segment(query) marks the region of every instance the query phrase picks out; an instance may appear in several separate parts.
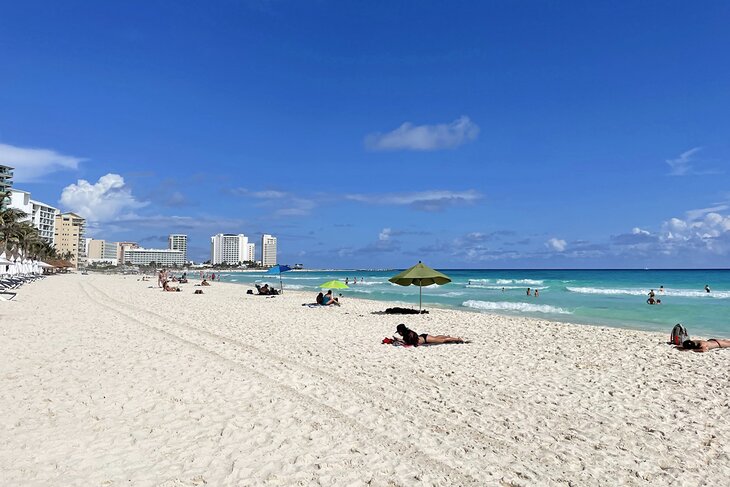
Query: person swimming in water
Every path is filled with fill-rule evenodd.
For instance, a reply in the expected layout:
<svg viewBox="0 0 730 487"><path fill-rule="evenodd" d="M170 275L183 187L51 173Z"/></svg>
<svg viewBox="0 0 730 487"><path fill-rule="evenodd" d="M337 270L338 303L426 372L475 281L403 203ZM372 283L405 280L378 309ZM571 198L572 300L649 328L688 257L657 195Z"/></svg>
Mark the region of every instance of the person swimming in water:
<svg viewBox="0 0 730 487"><path fill-rule="evenodd" d="M711 292L710 288L708 284L706 284L705 288L704 288L707 293L710 293Z"/></svg>

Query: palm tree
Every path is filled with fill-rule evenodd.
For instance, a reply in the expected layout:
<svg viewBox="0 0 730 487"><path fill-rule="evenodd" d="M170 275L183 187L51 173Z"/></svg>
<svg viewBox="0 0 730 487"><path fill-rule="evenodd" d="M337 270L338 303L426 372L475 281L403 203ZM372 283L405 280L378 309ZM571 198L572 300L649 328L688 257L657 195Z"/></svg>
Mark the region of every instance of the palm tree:
<svg viewBox="0 0 730 487"><path fill-rule="evenodd" d="M24 228L24 223L20 221L28 216L18 209L5 209L0 211L0 254L4 251L8 253L14 253L21 250L21 241L28 232Z"/></svg>

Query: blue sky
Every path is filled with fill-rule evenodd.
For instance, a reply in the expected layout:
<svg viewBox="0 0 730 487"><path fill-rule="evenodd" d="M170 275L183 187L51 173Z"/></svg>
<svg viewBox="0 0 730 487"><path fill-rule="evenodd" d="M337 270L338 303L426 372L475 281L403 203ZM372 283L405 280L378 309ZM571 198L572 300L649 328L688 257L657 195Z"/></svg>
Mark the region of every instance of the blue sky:
<svg viewBox="0 0 730 487"><path fill-rule="evenodd" d="M90 236L115 240L136 240L149 247L162 246L169 232L190 234L191 258L208 259L209 236L215 233L273 234L279 237L280 262L315 267L405 267L420 259L432 266L458 268L583 267L727 267L730 250L730 28L729 2L567 2L230 1L214 2L3 2L0 6L0 161L17 167L17 187L50 204L79 212L90 220Z"/></svg>

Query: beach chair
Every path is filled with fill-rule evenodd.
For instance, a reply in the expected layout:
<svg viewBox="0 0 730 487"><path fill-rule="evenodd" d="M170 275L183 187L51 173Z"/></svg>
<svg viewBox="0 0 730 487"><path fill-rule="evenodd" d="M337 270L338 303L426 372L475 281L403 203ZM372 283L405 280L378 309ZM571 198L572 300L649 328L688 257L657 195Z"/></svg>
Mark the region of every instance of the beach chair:
<svg viewBox="0 0 730 487"><path fill-rule="evenodd" d="M2 284L0 284L0 297L4 300L8 301L14 298L17 294L17 293L11 291ZM6 296L6 295L11 297L3 297Z"/></svg>

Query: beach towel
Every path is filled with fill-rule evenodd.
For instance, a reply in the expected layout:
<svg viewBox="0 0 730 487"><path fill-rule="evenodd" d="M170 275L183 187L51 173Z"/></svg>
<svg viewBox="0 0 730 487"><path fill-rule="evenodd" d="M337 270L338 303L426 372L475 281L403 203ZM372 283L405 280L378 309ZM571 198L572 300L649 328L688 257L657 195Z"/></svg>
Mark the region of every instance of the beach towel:
<svg viewBox="0 0 730 487"><path fill-rule="evenodd" d="M408 308L396 307L388 308L385 311L386 314L419 314L418 310ZM430 313L426 310L421 310L420 314L427 314Z"/></svg>

